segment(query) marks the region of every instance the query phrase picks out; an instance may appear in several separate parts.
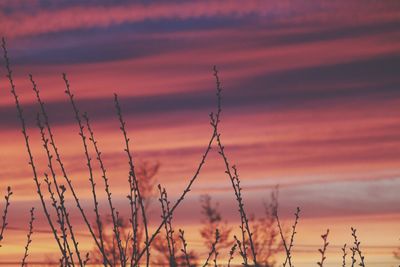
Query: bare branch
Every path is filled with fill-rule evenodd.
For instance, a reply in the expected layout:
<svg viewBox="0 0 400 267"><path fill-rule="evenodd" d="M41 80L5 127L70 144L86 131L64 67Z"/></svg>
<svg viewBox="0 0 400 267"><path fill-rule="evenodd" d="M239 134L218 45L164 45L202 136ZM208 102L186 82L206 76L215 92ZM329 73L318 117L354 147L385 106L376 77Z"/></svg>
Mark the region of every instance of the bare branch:
<svg viewBox="0 0 400 267"><path fill-rule="evenodd" d="M327 240L329 233L329 229L327 229L327 232L325 234L321 235L321 239L322 238L324 243L323 244L323 248L317 250L320 252L321 256L321 261L317 262L318 266L323 267L324 262L326 259L326 251L329 244L329 242L327 242Z"/></svg>
<svg viewBox="0 0 400 267"><path fill-rule="evenodd" d="M32 241L31 237L33 233L33 221L35 220L34 213L34 209L33 206L30 210L30 218L29 227L29 231L27 235L27 242L25 246L25 252L21 263L21 267L23 267L27 265L26 260L28 256L29 247Z"/></svg>
<svg viewBox="0 0 400 267"><path fill-rule="evenodd" d="M351 226L352 235L354 239L354 248L355 250L358 254L360 258L360 266L365 267L364 256L363 256L361 251L360 244L362 242L358 241L358 239L356 233L356 229L352 227Z"/></svg>
<svg viewBox="0 0 400 267"><path fill-rule="evenodd" d="M184 231L180 229L179 230L179 238L181 239L183 248L181 250L184 255L186 263L188 267L191 267L189 253L188 255L187 248L187 244L186 240L184 236Z"/></svg>
<svg viewBox="0 0 400 267"><path fill-rule="evenodd" d="M5 205L2 217L2 223L0 233L0 241L2 241L4 236L4 232L8 224L7 220L8 210L8 209L10 205L10 198L13 193L10 186L8 186L7 189L7 193L4 198L5 198Z"/></svg>
<svg viewBox="0 0 400 267"><path fill-rule="evenodd" d="M14 98L18 116L21 124L22 133L24 138L29 160L28 164L32 167L33 177L41 203L44 212L47 220L52 231L55 239L62 254L65 259L67 256L61 244L49 213L48 212L45 201L43 195L41 191L40 183L38 177L32 154L31 149L29 142L29 137L26 130L26 125L25 120L23 116L23 111L19 101L19 99L15 89L15 85L12 76L12 71L11 69L7 51L5 38L2 38L2 45L6 67L7 73L7 77L9 81L11 89L11 93Z"/></svg>

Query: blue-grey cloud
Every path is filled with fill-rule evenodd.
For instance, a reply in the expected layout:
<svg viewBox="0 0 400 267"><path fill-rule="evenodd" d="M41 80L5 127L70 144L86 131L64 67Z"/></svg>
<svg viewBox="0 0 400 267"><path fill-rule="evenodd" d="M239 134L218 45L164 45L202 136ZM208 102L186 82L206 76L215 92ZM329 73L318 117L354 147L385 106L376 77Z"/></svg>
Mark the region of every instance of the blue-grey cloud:
<svg viewBox="0 0 400 267"><path fill-rule="evenodd" d="M398 74L400 67L400 57L390 55L339 64L322 66L285 71L263 75L250 79L246 79L231 87L225 89L223 100L224 108L249 109L259 108L266 110L274 111L317 107L357 101L354 107L362 108L364 104L372 103L379 106L380 100L383 105L385 100L400 98L400 81ZM153 116L159 114L165 114L173 112L192 112L203 111L205 116L215 108L215 97L213 88L193 92L139 97L121 97L121 101L125 114L139 119L144 116ZM87 113L96 120L104 120L114 117L114 108L113 97L110 93L110 97L82 99L77 98L82 111ZM67 124L72 123L72 112L66 98L65 101L53 101L46 104L53 124ZM15 106L0 106L0 114L1 128L18 127ZM24 106L25 114L30 125L34 124L35 115L39 110L35 102ZM46 87L41 92L46 95ZM361 84L362 88L356 85Z"/></svg>

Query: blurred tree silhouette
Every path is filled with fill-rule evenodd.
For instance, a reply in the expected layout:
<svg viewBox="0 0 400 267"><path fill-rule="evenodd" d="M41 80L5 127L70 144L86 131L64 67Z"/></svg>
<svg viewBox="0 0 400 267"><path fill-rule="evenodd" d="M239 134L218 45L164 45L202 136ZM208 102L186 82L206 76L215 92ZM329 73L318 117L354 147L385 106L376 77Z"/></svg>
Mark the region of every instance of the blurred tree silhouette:
<svg viewBox="0 0 400 267"><path fill-rule="evenodd" d="M185 255L182 253L176 254L173 262L171 262L171 258L169 254L168 249L167 241L165 237L161 235L158 235L152 245L152 249L156 250L156 256L151 259L153 259L152 264L159 266L181 267L188 266L186 262ZM188 251L188 255L190 262L190 267L194 267L198 266L198 255L192 250ZM173 236L176 248L181 248L183 244L181 240L175 235Z"/></svg>
<svg viewBox="0 0 400 267"><path fill-rule="evenodd" d="M160 167L159 162L151 163L147 161L143 161L138 164L136 168L136 175L138 178L139 183L138 184L142 194L146 211L150 208L151 200L155 195L155 185L157 182L156 175ZM117 247L117 241L112 230L113 224L110 214L105 220L102 220L104 247L107 258L109 258L112 264L116 266L119 261L119 251ZM130 225L127 221L120 217L118 219L118 227L120 231L120 237L127 255L132 255L133 253L132 247L133 239ZM138 227L137 240L137 250L144 248L144 233L142 227ZM101 251L96 246L92 252L93 254L91 262L101 263L103 259ZM127 259L128 262L131 259Z"/></svg>
<svg viewBox="0 0 400 267"><path fill-rule="evenodd" d="M279 235L279 231L277 228L276 216L273 215L276 214L278 207L278 187L276 187L271 193L269 202L264 202L264 212L263 216L257 219L253 215L251 219L251 223L253 230L253 237L259 263L260 266L271 267L276 266L276 262L275 257L277 253L284 251L284 247L283 242Z"/></svg>
<svg viewBox="0 0 400 267"><path fill-rule="evenodd" d="M200 234L204 241L204 245L208 248L212 246L215 241L215 233L217 229L219 230L220 238L216 248L217 250L221 248L229 248L233 245L233 241L230 236L232 229L227 222L222 220L222 216L218 208L220 203L212 203L212 198L208 194L200 196L201 210L203 217L202 221L203 225L200 230Z"/></svg>
<svg viewBox="0 0 400 267"><path fill-rule="evenodd" d="M259 266L270 267L276 266L276 262L275 258L276 254L284 251L283 242L279 235L279 231L277 228L275 214L278 208L278 186L271 193L270 199L268 202L264 202L264 213L261 217L251 216L250 221L255 247L257 254ZM202 221L203 225L200 231L205 247L211 247L215 240L215 232L217 228L220 234L220 238L217 245L217 250L222 249L231 248L234 242L231 237L232 229L227 222L223 220L222 216L219 210L219 203L213 203L211 195L202 195L200 199L203 217ZM249 245L247 240L247 249L249 249Z"/></svg>
<svg viewBox="0 0 400 267"><path fill-rule="evenodd" d="M399 260L400 260L400 247L398 247L397 250L396 249L393 253L395 258Z"/></svg>

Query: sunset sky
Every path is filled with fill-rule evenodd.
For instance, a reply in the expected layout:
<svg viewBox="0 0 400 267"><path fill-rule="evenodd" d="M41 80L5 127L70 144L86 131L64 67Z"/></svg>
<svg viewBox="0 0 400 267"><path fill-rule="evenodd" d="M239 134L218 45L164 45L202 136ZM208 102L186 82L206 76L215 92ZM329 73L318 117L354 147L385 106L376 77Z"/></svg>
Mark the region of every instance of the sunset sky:
<svg viewBox="0 0 400 267"><path fill-rule="evenodd" d="M6 37L17 91L24 109L35 160L42 179L47 166L34 118L39 109L27 74L34 76L48 109L56 141L69 174L89 214L93 217L91 194L83 150L72 110L64 92L63 71L67 74L81 111L87 111L99 143L109 175L114 199L122 214L127 214L128 167L123 141L113 103L113 93L119 94L136 163L160 163L157 181L167 187L171 200L175 201L194 173L212 132L209 122L209 113L215 110L215 83L212 66L218 67L223 90L222 136L230 161L237 165L242 181L245 205L249 213L259 217L274 185L280 185L279 204L284 225L290 226L297 205L302 209L293 258L296 266L315 265L320 256L317 250L322 244L320 236L327 228L331 229L327 266L337 266L341 260L340 247L345 243L352 244L350 226L357 228L368 266L396 266L392 252L400 243L400 4L397 0L377 1L287 1L136 1L89 0L85 1L1 0L0 5L0 36ZM4 193L9 184L14 192L10 209L9 225L0 249L0 264L22 258L30 206L35 206L37 218L30 259L39 261L58 257L39 203L15 107L1 56L0 84L0 190ZM188 245L204 254L197 228L201 218L199 196L208 192L219 203L223 216L237 229L240 221L231 185L215 147L188 197L174 218L175 225L189 231ZM90 249L94 246L71 200L71 214L76 222L82 249ZM98 165L94 159L95 171L101 203L105 206L105 196ZM159 208L156 199L151 208L151 225L156 226L159 219Z"/></svg>

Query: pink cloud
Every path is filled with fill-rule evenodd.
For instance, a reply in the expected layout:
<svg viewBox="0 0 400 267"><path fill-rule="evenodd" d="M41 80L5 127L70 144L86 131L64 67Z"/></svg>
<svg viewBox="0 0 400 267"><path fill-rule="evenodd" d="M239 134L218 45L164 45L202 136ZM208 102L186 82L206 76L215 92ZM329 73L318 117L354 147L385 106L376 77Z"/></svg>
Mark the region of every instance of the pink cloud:
<svg viewBox="0 0 400 267"><path fill-rule="evenodd" d="M311 19L317 19L325 22L333 18L338 22L354 20L353 12L357 11L360 19L373 21L385 19L392 20L396 18L396 13L391 11L391 5L387 3L368 3L350 5L334 1L310 4L304 1L290 1L268 2L256 0L244 1L211 1L152 4L141 5L137 4L107 7L99 6L74 6L58 10L39 10L29 13L17 11L9 15L3 12L0 33L9 37L15 37L70 30L98 27L103 28L118 24L139 22L148 20L177 19L230 16L235 18L252 14L276 17L285 20L299 19L301 21ZM309 10L317 10L316 15L309 16ZM386 14L382 15L383 10Z"/></svg>

